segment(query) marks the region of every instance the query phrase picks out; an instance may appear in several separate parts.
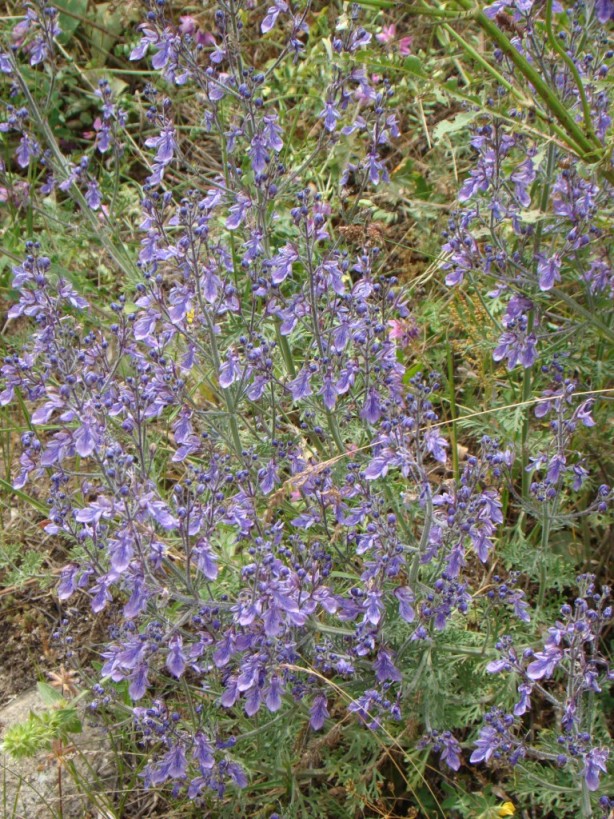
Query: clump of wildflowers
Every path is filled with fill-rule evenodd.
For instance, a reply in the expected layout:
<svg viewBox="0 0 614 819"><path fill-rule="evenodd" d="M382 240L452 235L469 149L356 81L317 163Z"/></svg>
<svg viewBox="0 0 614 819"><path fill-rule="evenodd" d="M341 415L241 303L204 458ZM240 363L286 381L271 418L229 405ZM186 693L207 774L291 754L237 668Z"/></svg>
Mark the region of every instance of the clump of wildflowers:
<svg viewBox="0 0 614 819"><path fill-rule="evenodd" d="M589 791L598 790L600 777L605 771L610 749L596 744L592 734L592 698L602 692L602 685L613 677L607 661L600 649L600 638L603 631L608 628L612 618L611 594L608 586L597 591L594 575L585 575L578 578L579 594L572 605L564 604L560 611L561 619L548 629L548 636L542 648L537 651L529 648L519 655L510 638L505 638L497 644L502 659L491 661L486 669L492 674L514 673L518 682L518 699L513 711L514 717L520 717L535 707L535 700L544 699L555 709L560 750L556 757L557 765L564 766L569 762L576 775L582 777ZM539 758L542 751L537 747L524 751ZM490 738L492 732L489 728L484 730ZM483 755L482 759L488 762L488 755ZM555 686L551 683L557 680L561 682Z"/></svg>
<svg viewBox="0 0 614 819"><path fill-rule="evenodd" d="M146 763L141 773L146 788L164 786L200 805L250 781L241 756L247 721L288 716L315 732L340 715L372 731L390 730L413 708L428 729L417 747L433 750L448 769L457 772L473 735L469 763L517 767L532 759L565 767L592 793L607 770L608 748L592 731L590 703L610 676L599 642L612 610L592 578L584 577L574 606L565 606L543 645L517 648L518 638L543 621L543 598L535 608L519 570L490 576L502 533L511 525L515 470L520 462L530 481L519 506L541 517L544 547L563 496L582 490L589 479L588 460L572 449L579 428L593 429L593 397L576 402L577 385L554 354L544 366L534 417L548 429L531 455L489 435L475 435L463 466L453 470L441 376L409 358L417 321L397 276L388 275L377 242L344 243L337 200L313 169L324 158L339 158L341 196L357 202L389 180L389 151L401 134L392 82L370 73L368 48L405 54L410 45L391 24L369 31L354 4L340 17L330 39L319 97L304 110L305 162L293 165L287 112L271 98L278 67L300 64L311 36L312 4L280 1L262 8L252 3L219 3L209 33L191 16L174 21L163 2L150 9L129 58L149 61L163 79L162 91L148 86L143 145L149 160L142 195L134 281L97 322L88 303L43 252L44 242L30 242L11 282L18 296L7 317L31 320L31 339L3 359L0 406L24 399L30 411L13 488L30 491L48 510L44 531L69 543L72 557L58 580L60 601L86 596L94 613L108 613L112 621L91 703L92 713L114 705L123 686ZM608 184L564 162L556 143L545 148L497 117L481 121L472 142L477 161L462 186L445 238L447 285L488 282L494 322L500 325L493 360L531 371L551 338L571 329L551 307L569 284L599 299L611 294L601 214ZM103 80L96 91L100 108L89 151L75 162L58 163L38 141L28 105L7 107L2 130L20 135L15 160L21 171L40 158L48 171L41 193L78 191L89 209L106 214L93 160L121 159L127 116ZM432 719L430 696L416 707L411 690L446 654L464 650L483 666L492 624L513 623L483 675L514 674L515 701L492 702L475 737L470 724L451 731L446 703ZM194 169L177 99L185 88L199 102L199 124L223 160L202 174ZM57 15L33 5L22 40L32 66L50 59ZM524 728L542 700L554 708L558 749L545 749ZM250 62L249 36L275 40L279 53L263 70ZM500 3L496 12L530 25L540 9ZM601 140L607 132L604 98L594 88L589 101ZM582 104L564 71L553 78L573 110ZM603 513L612 493L604 483L583 513ZM0 68L10 79L14 58L2 53ZM586 76L598 79L604 72L586 60ZM487 641L478 647L468 640L477 633ZM461 630L469 642L452 646Z"/></svg>

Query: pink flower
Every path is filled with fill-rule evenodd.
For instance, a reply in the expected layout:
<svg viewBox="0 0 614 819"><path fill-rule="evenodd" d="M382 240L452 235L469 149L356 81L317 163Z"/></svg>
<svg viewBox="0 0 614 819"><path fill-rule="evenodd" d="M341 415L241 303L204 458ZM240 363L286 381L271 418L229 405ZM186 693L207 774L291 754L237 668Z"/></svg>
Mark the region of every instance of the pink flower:
<svg viewBox="0 0 614 819"><path fill-rule="evenodd" d="M215 38L211 33L201 31L195 18L190 15L186 15L179 18L180 23L179 28L180 33L190 35L194 38L197 44L202 46L215 47L216 43Z"/></svg>
<svg viewBox="0 0 614 819"><path fill-rule="evenodd" d="M180 16L179 19L180 23L179 30L181 34L188 34L193 35L197 28L197 23L194 17L187 15L185 16Z"/></svg>
<svg viewBox="0 0 614 819"><path fill-rule="evenodd" d="M388 336L391 341L397 341L401 347L406 347L410 345L413 340L417 337L418 331L414 322L409 320L392 319L388 321L389 329Z"/></svg>
<svg viewBox="0 0 614 819"><path fill-rule="evenodd" d="M376 35L376 38L379 42L386 43L392 42L396 36L396 24L391 24L391 25L383 27L381 32Z"/></svg>
<svg viewBox="0 0 614 819"><path fill-rule="evenodd" d="M376 35L376 39L381 43L388 44L396 42L396 46L400 55L404 57L410 54L412 42L412 37L406 36L400 38L396 40L396 27L394 23L387 26L383 26L382 30Z"/></svg>
<svg viewBox="0 0 614 819"><path fill-rule="evenodd" d="M412 40L413 38L409 36L406 36L399 39L397 44L398 50L400 55L404 57L409 55L411 50Z"/></svg>

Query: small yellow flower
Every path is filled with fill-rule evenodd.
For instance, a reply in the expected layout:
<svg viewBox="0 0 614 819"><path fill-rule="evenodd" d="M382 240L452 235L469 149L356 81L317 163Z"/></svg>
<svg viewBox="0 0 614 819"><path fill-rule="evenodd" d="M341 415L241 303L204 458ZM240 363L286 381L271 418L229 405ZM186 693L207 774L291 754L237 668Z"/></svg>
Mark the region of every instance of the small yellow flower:
<svg viewBox="0 0 614 819"><path fill-rule="evenodd" d="M515 807L513 803L509 801L507 801L496 807L489 808L478 816L477 819L497 819L500 817L506 817L515 815Z"/></svg>
<svg viewBox="0 0 614 819"><path fill-rule="evenodd" d="M192 324L194 320L195 313L194 309L190 309L189 311L188 309L186 316L186 320L188 324Z"/></svg>

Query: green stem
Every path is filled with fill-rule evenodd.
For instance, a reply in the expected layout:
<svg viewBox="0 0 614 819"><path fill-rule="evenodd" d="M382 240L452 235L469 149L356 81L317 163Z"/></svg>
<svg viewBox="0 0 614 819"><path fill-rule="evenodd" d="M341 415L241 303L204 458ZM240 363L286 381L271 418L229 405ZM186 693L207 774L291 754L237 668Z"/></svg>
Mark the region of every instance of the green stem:
<svg viewBox="0 0 614 819"><path fill-rule="evenodd" d="M457 437L457 410L455 396L454 367L454 362L453 351L448 338L447 343L448 390L450 405L450 411L452 419L451 430L452 457L454 478L457 482L459 478L458 444Z"/></svg>
<svg viewBox="0 0 614 819"><path fill-rule="evenodd" d="M550 530L551 516L549 515L547 505L544 506L544 519L542 527L542 532L540 548L539 563L539 588L537 604L538 609L543 608L545 597L545 593L547 581L546 558L545 560L548 545Z"/></svg>
<svg viewBox="0 0 614 819"><path fill-rule="evenodd" d="M590 797L590 792L587 785L586 780L582 777L581 786L581 802L582 818L589 819L593 816L593 812Z"/></svg>
<svg viewBox="0 0 614 819"><path fill-rule="evenodd" d="M515 47L509 39L485 13L475 7L472 0L456 0L465 10L473 12L473 18L491 39L511 61L521 74L533 87L536 93L544 102L549 110L562 126L574 143L578 145L581 150L581 156L584 161L591 163L597 162L603 158L603 148L599 142L589 137L575 121L573 116L557 95L539 73ZM614 170L601 169L603 174L609 182L614 183Z"/></svg>
<svg viewBox="0 0 614 819"><path fill-rule="evenodd" d="M14 75L27 102L27 106L30 114L40 132L44 137L58 167L60 179L68 179L70 172L66 160L59 147L46 118L41 114L26 82L20 72L17 63L11 58ZM131 260L124 257L125 250L122 246L121 252L105 234L98 219L87 203L77 184L73 183L69 190L69 194L78 205L105 249L124 273L131 278L135 278L138 274Z"/></svg>
<svg viewBox="0 0 614 819"><path fill-rule="evenodd" d="M495 80L509 92L520 98L524 99L524 96L493 66L474 48L450 25L446 23L441 26L452 38L456 40L467 53L481 66L493 76Z"/></svg>
<svg viewBox="0 0 614 819"><path fill-rule="evenodd" d="M529 413L527 412L523 423L521 443L522 450L522 499L525 503L528 499L530 483L530 476L526 469L528 462L527 444L529 432ZM539 206L542 213L546 211L550 194L552 178L554 170L556 157L556 148L551 143L548 147L546 174L541 195ZM535 276L537 278L538 255L540 250L543 230L543 221L540 220L536 228L533 249ZM530 399L532 391L532 366L524 370L523 378L522 401L526 402ZM532 332L534 321L534 309L529 312L529 324L528 331Z"/></svg>
<svg viewBox="0 0 614 819"><path fill-rule="evenodd" d="M614 342L614 331L609 327L595 314L577 302L570 296L559 288L554 287L551 292L563 301L576 312L584 318L591 324L600 330L603 335L607 338L609 342Z"/></svg>
<svg viewBox="0 0 614 819"><path fill-rule="evenodd" d="M442 28L461 45L468 55L493 76L493 78L518 99L521 104L532 107L537 117L546 122L554 133L575 152L581 155L582 151L581 147L569 136L565 130L556 125L546 113L535 106L533 99L529 99L512 84L457 32L449 24L443 24Z"/></svg>
<svg viewBox="0 0 614 819"><path fill-rule="evenodd" d="M585 128L593 140L598 142L592 123L591 111L580 75L576 66L554 34L552 22L553 6L553 0L547 0L546 7L546 27L549 42L552 48L559 55L570 71L574 79L581 101Z"/></svg>

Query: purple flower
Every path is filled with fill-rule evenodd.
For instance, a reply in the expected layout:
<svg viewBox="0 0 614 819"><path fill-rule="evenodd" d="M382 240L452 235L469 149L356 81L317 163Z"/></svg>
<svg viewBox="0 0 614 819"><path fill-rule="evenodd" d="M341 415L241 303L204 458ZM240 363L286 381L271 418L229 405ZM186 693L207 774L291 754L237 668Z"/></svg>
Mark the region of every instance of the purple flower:
<svg viewBox="0 0 614 819"><path fill-rule="evenodd" d="M476 747L470 758L470 762L473 764L480 762L488 762L496 750L500 742L499 735L492 726L484 726L481 730L478 738L475 743Z"/></svg>
<svg viewBox="0 0 614 819"><path fill-rule="evenodd" d="M235 230L241 225L244 220L247 211L251 206L251 201L248 197L241 194L238 194L236 202L229 208L229 215L226 221L226 227L230 230Z"/></svg>
<svg viewBox="0 0 614 819"><path fill-rule="evenodd" d="M272 282L277 285L281 284L291 273L293 263L299 259L299 255L296 246L288 244L281 248L277 255L272 258L270 264Z"/></svg>
<svg viewBox="0 0 614 819"><path fill-rule="evenodd" d="M222 364L220 368L219 381L220 386L225 389L231 386L240 376L240 370L237 364L238 357L232 351L228 351L226 362Z"/></svg>
<svg viewBox="0 0 614 819"><path fill-rule="evenodd" d="M392 661L391 653L381 648L373 665L378 682L382 683L388 680L395 682L401 682L403 678L401 674Z"/></svg>
<svg viewBox="0 0 614 819"><path fill-rule="evenodd" d="M13 70L11 62L9 56L6 52L0 52L0 72L8 74L11 74Z"/></svg>
<svg viewBox="0 0 614 819"><path fill-rule="evenodd" d="M366 594L364 608L365 606L365 620L373 625L377 626L381 619L383 610L384 608L382 600L382 592L378 591L371 591Z"/></svg>
<svg viewBox="0 0 614 819"><path fill-rule="evenodd" d="M263 19L261 25L261 32L264 34L268 33L274 26L280 13L284 13L288 11L287 3L283 0L275 0L274 4L268 7L266 16Z"/></svg>
<svg viewBox="0 0 614 819"><path fill-rule="evenodd" d="M265 703L268 710L272 712L278 711L282 705L283 683L279 676L273 675L271 679L270 684L265 694Z"/></svg>
<svg viewBox="0 0 614 819"><path fill-rule="evenodd" d="M252 139L248 154L250 155L252 168L255 174L258 175L265 173L270 157L266 149L265 142L262 136L257 133Z"/></svg>
<svg viewBox="0 0 614 819"><path fill-rule="evenodd" d="M68 599L78 588L76 578L79 568L77 565L71 565L62 570L57 590L59 599L64 600Z"/></svg>
<svg viewBox="0 0 614 819"><path fill-rule="evenodd" d="M81 457L86 458L93 453L97 445L97 437L93 432L92 428L86 422L76 430L74 437L75 448L77 452Z"/></svg>
<svg viewBox="0 0 614 819"><path fill-rule="evenodd" d="M614 19L614 0L597 0L595 6L596 16L600 23L605 24Z"/></svg>
<svg viewBox="0 0 614 819"><path fill-rule="evenodd" d="M327 706L327 701L326 696L322 694L318 694L314 699L313 703L310 709L310 727L316 731L322 728L326 720L330 715Z"/></svg>
<svg viewBox="0 0 614 819"><path fill-rule="evenodd" d="M552 646L547 646L545 652L540 652L535 654L536 659L530 663L527 669L527 675L530 679L535 681L551 677L563 657L562 650Z"/></svg>
<svg viewBox="0 0 614 819"><path fill-rule="evenodd" d="M250 717L255 715L258 711L262 703L262 693L260 688L256 685L253 685L248 691L245 698L245 704L244 708L246 715Z"/></svg>
<svg viewBox="0 0 614 819"><path fill-rule="evenodd" d="M278 122L278 115L273 113L273 114L264 115L263 120L262 132L265 143L268 147L278 153L283 149L283 141L282 137L283 131Z"/></svg>
<svg viewBox="0 0 614 819"><path fill-rule="evenodd" d="M375 424L381 416L381 405L379 395L375 388L369 388L363 407L360 413L361 418L371 424Z"/></svg>
<svg viewBox="0 0 614 819"><path fill-rule="evenodd" d="M292 395L293 400L297 401L309 396L312 392L310 385L310 381L312 374L308 368L304 367L299 372L295 379L288 384L288 387Z"/></svg>
<svg viewBox="0 0 614 819"><path fill-rule="evenodd" d="M145 146L157 148L156 157L157 162L165 165L171 162L177 147L174 127L169 125L161 129L160 136L148 138L145 142Z"/></svg>
<svg viewBox="0 0 614 819"><path fill-rule="evenodd" d="M321 111L319 116L324 119L324 126L328 132L332 132L336 129L337 121L341 115L335 107L334 103L329 101L325 105L324 109Z"/></svg>
<svg viewBox="0 0 614 819"><path fill-rule="evenodd" d="M507 671L511 668L509 660L504 658L492 661L487 664L486 669L487 673L495 674L499 673L503 671Z"/></svg>
<svg viewBox="0 0 614 819"><path fill-rule="evenodd" d="M30 164L31 160L37 157L40 153L40 147L37 142L26 134L24 134L21 138L20 142L15 154L17 162L20 168L26 168Z"/></svg>
<svg viewBox="0 0 614 819"><path fill-rule="evenodd" d="M99 187L95 180L89 181L89 183L84 196L89 207L93 210L97 210L100 208L102 201Z"/></svg>
<svg viewBox="0 0 614 819"><path fill-rule="evenodd" d="M208 581L213 581L217 578L219 570L217 563L217 558L210 547L206 540L201 539L194 548L193 553L199 570Z"/></svg>
<svg viewBox="0 0 614 819"><path fill-rule="evenodd" d="M186 661L183 649L183 642L180 635L175 635L169 642L169 649L166 660L166 666L170 673L177 678L181 677L185 671Z"/></svg>
<svg viewBox="0 0 614 819"><path fill-rule="evenodd" d="M498 345L493 353L493 358L496 362L507 358L507 368L510 370L515 368L519 364L526 368L532 367L537 359L536 343L537 339L534 333L525 334L511 331L507 331L500 336Z"/></svg>
<svg viewBox="0 0 614 819"><path fill-rule="evenodd" d="M274 489L275 485L279 483L279 479L276 465L274 461L270 461L268 465L260 470L258 474L260 487L264 494L268 494Z"/></svg>
<svg viewBox="0 0 614 819"><path fill-rule="evenodd" d="M320 391L325 407L331 412L335 407L337 399L337 391L336 386L331 376L326 376L323 380L323 385Z"/></svg>
<svg viewBox="0 0 614 819"><path fill-rule="evenodd" d="M532 685L525 683L519 685L518 692L520 694L520 698L514 707L513 712L514 716L523 716L531 707L531 701Z"/></svg>
<svg viewBox="0 0 614 819"><path fill-rule="evenodd" d="M173 779L184 778L186 774L187 763L184 748L178 743L165 754L160 763L160 770L164 772L164 779L169 778Z"/></svg>
<svg viewBox="0 0 614 819"><path fill-rule="evenodd" d="M447 459L447 455L446 450L449 445L445 438L439 434L438 430L434 429L428 431L425 435L425 442L427 451L430 453L435 460L441 463L446 463Z"/></svg>
<svg viewBox="0 0 614 819"><path fill-rule="evenodd" d="M542 291L549 291L561 278L560 273L561 261L559 256L556 253L554 256L540 259L537 269L539 280L539 286Z"/></svg>
<svg viewBox="0 0 614 819"><path fill-rule="evenodd" d="M399 587L393 592L399 603L399 616L407 622L413 622L415 618L415 611L412 605L414 601L414 593L407 587Z"/></svg>
<svg viewBox="0 0 614 819"><path fill-rule="evenodd" d="M609 750L606 748L593 748L584 756L584 767L583 774L587 786L590 791L598 791L600 778L602 773L607 773L607 761L609 757Z"/></svg>
<svg viewBox="0 0 614 819"><path fill-rule="evenodd" d="M581 404L576 411L575 417L582 422L583 425L589 428L595 426L595 422L591 414L591 410L594 403L593 399L589 399Z"/></svg>
<svg viewBox="0 0 614 819"><path fill-rule="evenodd" d="M511 179L514 184L515 189L515 193L521 205L526 208L530 208L531 200L529 191L529 187L536 178L536 173L532 159L530 158L520 164L512 174Z"/></svg>
<svg viewBox="0 0 614 819"><path fill-rule="evenodd" d="M449 731L445 731L438 739L437 743L441 748L440 760L446 764L451 770L458 771L461 764L461 747L459 743Z"/></svg>
<svg viewBox="0 0 614 819"><path fill-rule="evenodd" d="M140 663L134 670L130 677L129 692L130 697L134 700L140 700L145 694L149 685L147 676L148 674L148 666L144 663Z"/></svg>
<svg viewBox="0 0 614 819"><path fill-rule="evenodd" d="M206 776L208 772L215 764L215 760L212 747L202 731L197 731L194 737L194 745L192 751L193 756L197 763L203 776Z"/></svg>

